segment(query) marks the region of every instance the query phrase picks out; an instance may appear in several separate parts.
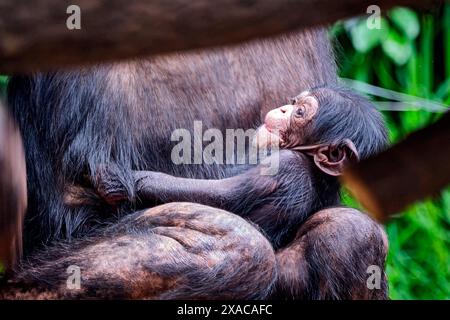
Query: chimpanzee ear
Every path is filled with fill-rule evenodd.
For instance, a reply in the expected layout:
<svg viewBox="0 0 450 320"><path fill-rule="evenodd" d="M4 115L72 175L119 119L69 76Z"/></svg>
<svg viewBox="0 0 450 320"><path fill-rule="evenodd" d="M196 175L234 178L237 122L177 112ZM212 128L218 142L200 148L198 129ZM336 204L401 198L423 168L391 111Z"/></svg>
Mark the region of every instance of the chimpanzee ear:
<svg viewBox="0 0 450 320"><path fill-rule="evenodd" d="M342 174L344 168L349 165L355 163L359 161L359 156L355 146L351 140L347 139L338 144L332 145L324 145L319 147L315 150L313 155L314 161L318 168L322 170L323 172L332 176L338 176Z"/></svg>

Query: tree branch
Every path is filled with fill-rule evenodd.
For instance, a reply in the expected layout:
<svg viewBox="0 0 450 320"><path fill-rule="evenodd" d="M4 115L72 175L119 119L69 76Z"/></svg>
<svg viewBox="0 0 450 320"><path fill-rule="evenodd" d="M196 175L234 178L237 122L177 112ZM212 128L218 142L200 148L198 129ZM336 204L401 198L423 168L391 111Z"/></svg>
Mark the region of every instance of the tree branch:
<svg viewBox="0 0 450 320"><path fill-rule="evenodd" d="M38 0L30 2L11 0L2 0L0 4L0 73L13 73L64 67L68 66L139 57L176 51L209 47L230 44L255 38L270 36L297 29L331 23L339 19L355 15L365 15L368 5L377 4L384 10L394 5L415 5L424 7L434 0L379 0L375 3L371 0L343 0L339 1L311 0L194 0L154 0L150 1L130 0L80 0L72 1L50 0ZM66 26L66 20L71 15L66 13L67 7L72 4L78 5L81 9L81 30L69 30Z"/></svg>

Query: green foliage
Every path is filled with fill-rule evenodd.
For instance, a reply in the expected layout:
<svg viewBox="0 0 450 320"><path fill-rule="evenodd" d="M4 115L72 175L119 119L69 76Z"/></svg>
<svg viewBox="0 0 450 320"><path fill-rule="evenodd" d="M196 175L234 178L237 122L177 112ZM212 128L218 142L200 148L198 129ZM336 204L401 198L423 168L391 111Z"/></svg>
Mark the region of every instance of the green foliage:
<svg viewBox="0 0 450 320"><path fill-rule="evenodd" d="M412 44L408 38L401 35L395 30L390 30L386 39L382 43L382 47L383 51L392 61L398 65L404 65L410 58L412 54Z"/></svg>
<svg viewBox="0 0 450 320"><path fill-rule="evenodd" d="M407 8L394 8L383 18L381 30L366 28L366 19L362 18L338 23L331 29L332 38L336 40L340 73L342 77L361 81L384 88L438 102L446 105L450 105L450 4L446 3L441 10L431 14L419 14ZM386 226L390 244L389 254L387 262L387 271L390 288L390 297L394 299L450 299L450 187L436 198L427 200L413 205ZM429 124L436 120L441 115L421 109L398 112L384 111L391 141L395 143L409 133ZM343 190L343 202L352 207L361 208L359 204L349 195L347 191Z"/></svg>
<svg viewBox="0 0 450 320"><path fill-rule="evenodd" d="M397 26L404 34L408 39L413 40L419 35L420 29L420 25L418 17L416 13L408 8L399 7L395 8L389 12L389 16L393 24Z"/></svg>
<svg viewBox="0 0 450 320"><path fill-rule="evenodd" d="M5 97L7 84L8 78L5 76L1 76L0 74L0 100Z"/></svg>
<svg viewBox="0 0 450 320"><path fill-rule="evenodd" d="M381 29L369 29L365 20L362 19L357 21L353 20L348 21L345 26L350 35L350 38L354 47L357 52L365 53L371 50L376 46L383 42L387 35L386 31L387 29L387 23L384 17L381 21Z"/></svg>

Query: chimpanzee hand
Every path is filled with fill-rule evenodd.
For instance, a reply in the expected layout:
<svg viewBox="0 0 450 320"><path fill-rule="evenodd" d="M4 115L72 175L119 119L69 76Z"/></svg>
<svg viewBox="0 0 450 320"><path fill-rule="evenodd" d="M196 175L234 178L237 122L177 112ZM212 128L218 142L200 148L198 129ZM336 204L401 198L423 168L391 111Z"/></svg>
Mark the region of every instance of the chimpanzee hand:
<svg viewBox="0 0 450 320"><path fill-rule="evenodd" d="M150 171L133 171L130 177L125 177L119 167L115 165L100 166L93 176L92 183L98 195L111 206L116 207L125 202L146 201L162 200L164 202L171 202L169 201L164 201L171 192L176 192L175 187L180 181L176 178L163 173ZM186 200L182 197L179 199ZM177 200L172 198L172 201ZM188 183L189 187L192 185Z"/></svg>
<svg viewBox="0 0 450 320"><path fill-rule="evenodd" d="M93 178L93 184L98 194L110 205L114 207L125 201L131 201L135 200L130 196L130 189L129 191L122 177L121 178L120 172L116 166L111 165L100 167L94 175ZM131 194L134 194L134 190L131 190Z"/></svg>

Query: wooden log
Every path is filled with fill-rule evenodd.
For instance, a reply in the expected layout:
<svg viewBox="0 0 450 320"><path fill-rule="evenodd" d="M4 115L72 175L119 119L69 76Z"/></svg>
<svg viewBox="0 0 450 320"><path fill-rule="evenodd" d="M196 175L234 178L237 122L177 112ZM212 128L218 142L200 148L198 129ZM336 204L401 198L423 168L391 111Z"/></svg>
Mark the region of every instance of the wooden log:
<svg viewBox="0 0 450 320"><path fill-rule="evenodd" d="M392 215L399 212L414 202L436 194L450 183L450 113L446 113L441 119L432 125L409 135L406 139L382 153L372 158L368 159L345 171L342 179L351 192L372 215L379 221L384 222Z"/></svg>
<svg viewBox="0 0 450 320"><path fill-rule="evenodd" d="M201 48L229 44L258 37L270 36L300 28L320 25L333 22L339 19L355 15L366 15L367 6L376 4L384 10L394 5L415 5L424 7L437 0L379 0L375 2L371 0L343 0L339 1L319 0L172 0L153 0L149 1L135 0L111 0L107 1L93 0L39 0L29 1L1 0L0 5L0 73L11 73L26 72L113 60L132 58L181 50ZM81 10L81 29L69 30L65 24L70 15L67 11L68 5L78 5Z"/></svg>
<svg viewBox="0 0 450 320"><path fill-rule="evenodd" d="M11 270L21 257L22 251L22 233L23 223L27 202L26 173L25 159L23 149L21 137L17 128L0 104L0 264L3 270Z"/></svg>

